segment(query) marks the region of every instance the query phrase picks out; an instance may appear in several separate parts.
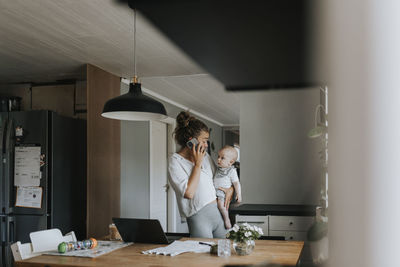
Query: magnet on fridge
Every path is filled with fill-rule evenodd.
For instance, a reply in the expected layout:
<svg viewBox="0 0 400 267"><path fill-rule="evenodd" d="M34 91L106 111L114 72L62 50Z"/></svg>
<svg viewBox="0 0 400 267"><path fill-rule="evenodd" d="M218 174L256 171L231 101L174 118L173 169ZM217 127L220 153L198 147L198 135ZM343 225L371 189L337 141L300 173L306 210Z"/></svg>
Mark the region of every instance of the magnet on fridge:
<svg viewBox="0 0 400 267"><path fill-rule="evenodd" d="M40 167L43 167L45 164L45 154L41 154L40 157Z"/></svg>
<svg viewBox="0 0 400 267"><path fill-rule="evenodd" d="M15 136L18 137L22 137L23 135L23 128L21 126L17 126L15 129Z"/></svg>

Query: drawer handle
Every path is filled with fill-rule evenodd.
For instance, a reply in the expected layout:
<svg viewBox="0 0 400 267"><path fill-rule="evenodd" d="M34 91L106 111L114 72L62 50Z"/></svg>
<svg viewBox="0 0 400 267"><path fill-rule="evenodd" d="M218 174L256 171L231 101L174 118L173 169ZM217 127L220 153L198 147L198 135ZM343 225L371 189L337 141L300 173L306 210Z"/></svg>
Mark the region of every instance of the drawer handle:
<svg viewBox="0 0 400 267"><path fill-rule="evenodd" d="M261 224L265 224L265 222L263 221L239 221L236 223L247 223L245 222L250 223Z"/></svg>
<svg viewBox="0 0 400 267"><path fill-rule="evenodd" d="M293 237L292 236L288 239L293 240Z"/></svg>
<svg viewBox="0 0 400 267"><path fill-rule="evenodd" d="M290 222L289 225L293 225L293 222Z"/></svg>

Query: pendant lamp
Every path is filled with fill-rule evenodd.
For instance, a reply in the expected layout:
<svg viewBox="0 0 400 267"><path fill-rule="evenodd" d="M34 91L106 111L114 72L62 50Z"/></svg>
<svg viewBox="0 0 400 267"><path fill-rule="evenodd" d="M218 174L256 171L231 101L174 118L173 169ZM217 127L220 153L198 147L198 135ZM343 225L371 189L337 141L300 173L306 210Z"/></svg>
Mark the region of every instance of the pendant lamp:
<svg viewBox="0 0 400 267"><path fill-rule="evenodd" d="M141 89L141 85L138 81L136 73L136 11L134 8L134 77L129 85L129 92L109 100L105 104L101 115L107 118L120 120L137 121L160 120L165 119L167 116L165 108L163 104L143 94Z"/></svg>

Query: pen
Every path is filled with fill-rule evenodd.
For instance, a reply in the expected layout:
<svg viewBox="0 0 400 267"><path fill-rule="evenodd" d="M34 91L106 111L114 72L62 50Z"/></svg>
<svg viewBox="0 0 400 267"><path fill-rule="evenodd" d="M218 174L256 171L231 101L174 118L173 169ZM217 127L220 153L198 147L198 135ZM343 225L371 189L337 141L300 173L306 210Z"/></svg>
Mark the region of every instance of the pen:
<svg viewBox="0 0 400 267"><path fill-rule="evenodd" d="M199 242L199 244L211 246L209 247L213 246L212 245L208 243L203 242Z"/></svg>

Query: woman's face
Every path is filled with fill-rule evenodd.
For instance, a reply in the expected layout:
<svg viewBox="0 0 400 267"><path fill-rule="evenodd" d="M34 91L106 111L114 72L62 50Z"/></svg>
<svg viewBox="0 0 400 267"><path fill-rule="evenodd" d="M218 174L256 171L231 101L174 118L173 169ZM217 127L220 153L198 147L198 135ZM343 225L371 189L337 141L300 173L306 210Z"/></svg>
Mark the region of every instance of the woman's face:
<svg viewBox="0 0 400 267"><path fill-rule="evenodd" d="M197 138L196 138L199 142L199 144L204 144L202 145L206 148L208 147L208 143L207 142L209 139L209 132L203 131L202 130Z"/></svg>

